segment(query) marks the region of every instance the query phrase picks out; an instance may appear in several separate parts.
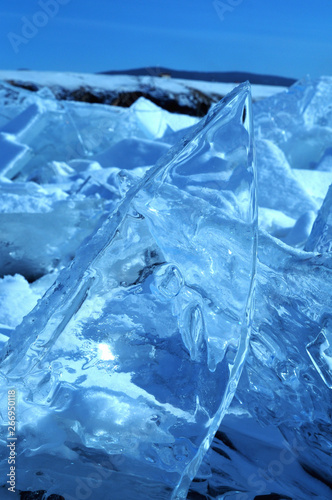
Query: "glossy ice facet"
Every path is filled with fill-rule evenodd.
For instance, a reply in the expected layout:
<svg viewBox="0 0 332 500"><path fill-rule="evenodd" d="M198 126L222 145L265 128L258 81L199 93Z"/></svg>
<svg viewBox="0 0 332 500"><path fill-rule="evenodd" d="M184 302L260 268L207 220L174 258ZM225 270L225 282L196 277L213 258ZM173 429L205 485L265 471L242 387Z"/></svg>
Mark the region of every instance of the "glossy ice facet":
<svg viewBox="0 0 332 500"><path fill-rule="evenodd" d="M244 83L217 105L193 132L167 153L128 194L92 238L81 247L71 265L61 273L59 279L11 336L2 353L0 365L2 404L8 388L15 384L21 415L18 446L17 487L63 494L66 499L77 498L82 481L95 469L103 480L98 483L91 479L93 498L119 500L185 498L190 481L193 477L233 396L245 358L252 315L253 281L255 272L257 227L250 86ZM1 436L5 440L6 422L1 420ZM1 470L5 470L6 463L1 461Z"/></svg>

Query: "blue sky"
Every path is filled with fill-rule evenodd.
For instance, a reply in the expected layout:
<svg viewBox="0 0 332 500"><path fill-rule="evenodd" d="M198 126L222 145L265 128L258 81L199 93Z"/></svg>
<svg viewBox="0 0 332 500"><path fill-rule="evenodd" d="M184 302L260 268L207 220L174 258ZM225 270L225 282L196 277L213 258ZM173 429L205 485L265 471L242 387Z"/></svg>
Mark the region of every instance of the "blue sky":
<svg viewBox="0 0 332 500"><path fill-rule="evenodd" d="M314 76L323 74L332 75L332 0L4 0L0 6L0 68L92 72L151 66L163 66L179 69L206 71L246 71L299 78L307 74Z"/></svg>

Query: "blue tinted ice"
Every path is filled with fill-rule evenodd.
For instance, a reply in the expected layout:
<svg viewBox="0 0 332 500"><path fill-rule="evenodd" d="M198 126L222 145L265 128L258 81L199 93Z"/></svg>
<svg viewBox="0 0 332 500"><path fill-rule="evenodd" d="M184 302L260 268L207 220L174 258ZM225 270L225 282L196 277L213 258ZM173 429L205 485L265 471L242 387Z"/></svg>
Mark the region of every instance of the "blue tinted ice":
<svg viewBox="0 0 332 500"><path fill-rule="evenodd" d="M332 114L328 104L331 100L332 90L331 77L323 77L313 80L308 77L293 85L287 92L274 95L268 99L255 103L254 113L255 117L255 129L257 139L266 139L271 141L283 151L292 168L301 169L315 169L324 156L327 149L331 147L331 136Z"/></svg>
<svg viewBox="0 0 332 500"><path fill-rule="evenodd" d="M191 491L216 497L226 491L226 497L233 500L252 500L256 498L286 498L305 500L314 499L327 500L331 499L332 465L331 409L332 405L332 342L331 333L332 301L331 218L331 164L328 160L332 145L331 124L331 78L322 78L316 81L307 80L292 87L286 92L255 104L254 112L257 146L259 221L260 227L257 265L256 304L247 359L233 402L191 487ZM305 251L290 246L304 247Z"/></svg>
<svg viewBox="0 0 332 500"><path fill-rule="evenodd" d="M0 279L0 347L12 336L11 345L25 364L32 354L34 359L41 355L22 346L13 330L75 253L81 238L100 226L100 217L115 209L131 189L132 203L123 203L116 227L128 228L123 243L119 243L123 230L110 246L109 237L102 228L58 283L68 289L68 317L64 319L60 292L50 291L31 319L35 335L46 326L50 329L43 342L57 330L59 337L41 365L41 378L49 361L49 380L28 379L32 397L23 407L25 416L23 435L34 450L29 458L25 449L23 486L37 490L54 481L66 486L68 477L75 482L64 498L95 498L115 483L121 487L125 465L137 464L137 456L145 456L142 450L158 443L158 458L151 469L161 471L158 484L150 473L150 483L142 483L140 494L156 498L169 486L166 496L172 494L181 474L188 478L195 468L189 456L178 465L182 450L164 439L166 417L161 421L152 419L150 439L148 425L130 429L140 421L137 406L148 394L162 404L172 404L180 386L170 353L174 352L185 370L183 355L202 371L203 364L208 372L234 358L238 351L222 337L206 342L206 333L216 326L206 297L220 301L219 290L206 280L216 268L206 264L207 251L216 263L212 247L215 230L209 230L204 249L200 238L207 219L206 207L222 210L224 220L235 218L240 202L216 180L216 168L210 176L209 157L201 170L197 158L206 157L200 132L198 147L203 155L190 155L191 175L183 175L184 167L167 165L192 136L159 165L160 170L137 186L146 171L184 134L183 126L193 129L195 118L171 114L142 98L126 110L74 102L56 103L50 92L30 93L4 85L0 89L2 109L0 125L8 128L3 137L14 153L12 163L18 172L11 182L3 177L0 186L1 259L2 272L21 273L30 280L43 272L53 272L30 284L18 274ZM254 104L260 236L256 305L247 361L233 400L190 488L188 499L197 498L197 491L205 497L244 500L271 494L273 498L329 500L332 477L330 420L332 375L330 226L332 166L331 157L331 79L301 81L287 91ZM142 301L158 312L166 333L173 327L170 318L176 318L177 334L146 358L153 340L163 334L154 327L153 316L141 319ZM162 411L187 410L194 396L199 395L198 419L201 411L212 412L195 377L184 378L183 404ZM61 124L64 116L71 120L67 146L52 154L52 133L46 134L48 111L52 110L52 120ZM225 289L227 279L239 270L235 260L226 261L220 291L230 303L235 296ZM99 379L112 370L112 383L127 390L120 396L113 391L104 406L106 388ZM43 408L42 394L51 394L54 409L60 408L60 433L46 402L44 415L35 417ZM226 310L229 331L236 339L236 306ZM58 470L45 480L47 466L36 472L42 461L52 460ZM116 324L118 335L115 339L117 353L109 341L109 325ZM200 423L189 421L189 430L197 424L189 442L199 442ZM235 256L223 250L223 237L228 238L226 221L218 240L222 255ZM122 282L117 300L109 284L114 277ZM70 402L65 412L60 400L64 393L63 372ZM102 245L110 265L96 256L92 265L89 249L97 256ZM68 460L72 458L67 476L62 473L59 456ZM199 255L184 253L189 240L194 242ZM134 386L142 391L134 404L128 388ZM105 433L105 418L121 413L125 424L111 418ZM103 374L97 380L98 395L91 387L94 372ZM131 381L120 385L118 365ZM214 161L226 158L219 141ZM81 268L91 277L91 284L77 277ZM203 213L199 231L191 232L199 213ZM100 342L93 338L94 326L100 323ZM135 261L124 243L131 238ZM19 329L21 339L28 330L26 321ZM151 383L150 367L160 366ZM202 278L191 274L195 268L204 270ZM195 450L194 460L197 465L203 453ZM156 245L142 256L144 248L150 249L150 235ZM77 313L73 318L72 308L75 292ZM109 435L113 438L111 454L107 450ZM93 276L108 276L104 285ZM56 484L49 492L65 493ZM183 224L172 225L173 213ZM73 290L79 280L87 288ZM120 435L129 428L128 443ZM58 344L67 337L68 350ZM115 246L123 258L113 258ZM51 390L59 386L59 401ZM180 414L173 418L185 428ZM215 308L217 325L223 320ZM64 369L55 365L57 354ZM174 238L179 242L180 251L175 251ZM49 154L40 157L39 146ZM205 431L212 434L212 427L206 424ZM196 212L189 202L194 196ZM163 435L156 438L156 425ZM72 379L67 375L73 363ZM42 432L39 440L31 434ZM3 146L1 161L6 164ZM40 324L45 310L45 326ZM136 436L144 436L144 446ZM117 469L116 479L109 479ZM98 409L93 413L91 401ZM221 359L226 345L226 358Z"/></svg>
<svg viewBox="0 0 332 500"><path fill-rule="evenodd" d="M4 444L7 430L4 408L8 388L15 386L20 414L17 472L17 488L60 493L68 500L79 498L87 484L94 499L156 499L185 498L190 483L234 394L244 361L252 317L253 282L256 262L256 216L251 99L249 85L244 83L218 104L192 132L162 158L143 178L130 188L123 200L90 240L80 249L72 263L15 331L1 352L1 439ZM0 471L5 474L7 461L2 447Z"/></svg>
<svg viewBox="0 0 332 500"><path fill-rule="evenodd" d="M332 342L331 333L332 303L331 299L332 265L331 254L316 254L294 249L261 232L259 238L255 308L252 331L246 363L229 413L222 423L197 477L201 482L193 482L190 489L206 494L210 491L220 492L226 489L234 492L231 500L252 500L258 495L278 494L281 498L329 500L331 491L331 434Z"/></svg>
<svg viewBox="0 0 332 500"><path fill-rule="evenodd" d="M257 152L258 194L258 205L260 209L261 227L265 228L273 235L292 246L303 248L310 233L319 209L327 193L328 187L332 182L332 166L330 153L332 141L332 117L329 106L331 98L332 79L327 76L314 80L307 78L297 83L286 91L255 103L254 108L254 118ZM285 215L294 219L292 228L285 219ZM279 211L275 214L271 225L271 210Z"/></svg>
<svg viewBox="0 0 332 500"><path fill-rule="evenodd" d="M324 201L315 221L310 235L306 244L305 249L309 251L316 251L322 253L327 252L331 252L332 248L332 183Z"/></svg>
<svg viewBox="0 0 332 500"><path fill-rule="evenodd" d="M77 248L92 231L98 226L98 222L108 204L106 200L91 197L87 198L78 193L69 194L58 187L52 186L41 186L33 182L13 182L0 180L0 194L1 198L0 213L0 228L1 234L0 257L0 276L19 273L31 281L55 269L63 267L71 261Z"/></svg>

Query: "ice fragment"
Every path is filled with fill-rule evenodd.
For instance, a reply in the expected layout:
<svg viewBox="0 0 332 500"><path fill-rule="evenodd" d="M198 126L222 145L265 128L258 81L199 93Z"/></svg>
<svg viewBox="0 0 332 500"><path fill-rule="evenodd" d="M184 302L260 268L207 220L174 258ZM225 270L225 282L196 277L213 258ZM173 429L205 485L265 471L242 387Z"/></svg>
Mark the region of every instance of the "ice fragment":
<svg viewBox="0 0 332 500"><path fill-rule="evenodd" d="M2 352L0 370L5 382L0 390L7 391L7 384L15 383L22 416L19 445L20 459L17 472L17 488L45 489L50 494L56 485L64 496L77 497L77 484L72 478L84 477L96 462L104 475L111 469L101 488L94 491L94 498L105 498L105 492L111 492L112 499L185 498L188 487L234 393L246 352L252 313L253 281L255 272L257 216L256 211L250 92L249 84L243 84L213 109L191 134L167 153L136 187L131 188L124 200L78 253L72 263L13 334ZM1 426L2 436L7 431L4 420ZM42 467L44 475L34 475Z"/></svg>

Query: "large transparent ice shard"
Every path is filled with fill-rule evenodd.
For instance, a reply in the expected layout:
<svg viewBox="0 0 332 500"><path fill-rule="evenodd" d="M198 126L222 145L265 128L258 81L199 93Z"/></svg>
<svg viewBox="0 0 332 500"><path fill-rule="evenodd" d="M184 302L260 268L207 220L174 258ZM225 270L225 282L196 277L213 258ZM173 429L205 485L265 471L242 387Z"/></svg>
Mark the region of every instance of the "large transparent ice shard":
<svg viewBox="0 0 332 500"><path fill-rule="evenodd" d="M5 444L7 428L4 407L8 388L15 387L20 415L17 474L17 489L46 490L48 494L60 493L68 500L79 498L80 488L88 489L95 500L166 499L185 498L190 483L233 396L246 354L251 321L253 286L256 257L256 214L251 102L250 87L244 83L218 104L190 135L167 153L137 186L131 189L124 200L90 240L78 252L70 267L62 272L58 280L12 335L2 352L0 367L1 385L1 443ZM7 461L2 452L0 470L6 471Z"/></svg>

